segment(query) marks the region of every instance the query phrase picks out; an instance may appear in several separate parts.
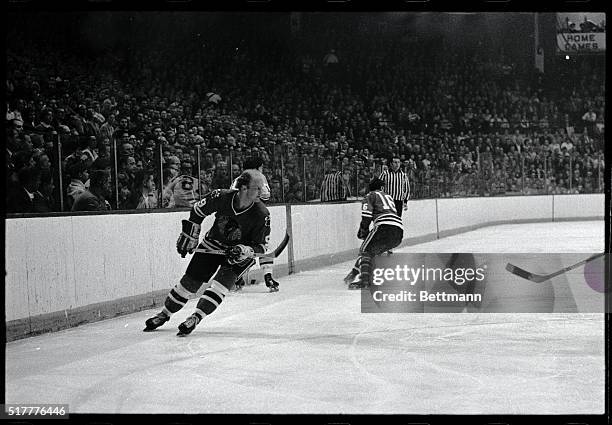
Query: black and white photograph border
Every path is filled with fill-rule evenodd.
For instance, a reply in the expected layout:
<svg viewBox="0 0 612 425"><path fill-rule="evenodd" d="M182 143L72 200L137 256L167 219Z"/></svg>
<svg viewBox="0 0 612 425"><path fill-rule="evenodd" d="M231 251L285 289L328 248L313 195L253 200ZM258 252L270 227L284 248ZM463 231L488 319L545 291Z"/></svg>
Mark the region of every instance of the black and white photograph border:
<svg viewBox="0 0 612 425"><path fill-rule="evenodd" d="M406 1L389 13L340 2L302 11L278 10L264 2L231 11L197 10L181 3L125 8L108 3L63 9L26 2L8 4L6 61L7 89L4 368L3 418L22 423L65 410L73 421L114 422L116 416L136 415L166 423L194 423L208 419L275 424L297 415L317 423L415 422L433 424L465 416L475 423L510 422L526 416L543 415L555 422L608 423L608 312L593 311L589 299L608 296L611 208L609 155L605 140L605 9L594 2L579 10L565 4L542 11L502 11L496 3L475 11L423 10ZM458 265L445 260L463 253L488 266L485 282L476 289L488 303L430 310L376 313L363 307L376 266L416 257L456 271ZM401 243L392 246L376 236L393 215L402 228ZM530 311L508 299L540 300L544 310Z"/></svg>

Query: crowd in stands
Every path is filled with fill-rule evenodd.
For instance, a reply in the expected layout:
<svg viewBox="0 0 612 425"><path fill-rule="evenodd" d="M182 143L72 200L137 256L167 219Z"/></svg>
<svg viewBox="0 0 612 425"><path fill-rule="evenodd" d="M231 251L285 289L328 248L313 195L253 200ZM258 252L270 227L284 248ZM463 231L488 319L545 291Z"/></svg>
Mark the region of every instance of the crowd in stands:
<svg viewBox="0 0 612 425"><path fill-rule="evenodd" d="M498 51L457 47L444 38L373 38L330 32L327 44L297 38L289 49L278 37L224 37L210 33L185 40L177 34L154 38L153 30L144 30L117 50L85 50L81 56L15 36L7 46L7 212L36 212L185 207L211 189L228 188L248 158L261 157L271 186L272 202L299 202L321 200L320 185L326 173L340 171L346 184L345 200L365 195L368 179L382 171L390 157L398 156L412 183L412 198L547 193L586 193L603 191L604 89L605 74L603 58L588 58L561 65L553 83L528 63L516 62ZM147 48L134 48L140 37L147 40Z"/></svg>

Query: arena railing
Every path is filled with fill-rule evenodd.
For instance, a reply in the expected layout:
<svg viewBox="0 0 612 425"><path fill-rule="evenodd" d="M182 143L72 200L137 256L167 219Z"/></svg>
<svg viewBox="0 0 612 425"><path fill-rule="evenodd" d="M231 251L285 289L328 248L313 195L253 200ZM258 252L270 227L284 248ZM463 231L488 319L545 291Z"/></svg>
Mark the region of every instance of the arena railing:
<svg viewBox="0 0 612 425"><path fill-rule="evenodd" d="M45 144L52 138L51 163L54 190L51 194L55 204L54 212L70 212L74 200L68 192L74 177L67 166L69 157L80 157L91 168L97 166L105 167L111 176L112 194L107 198L113 210L128 211L136 209L135 196L143 184L134 180L141 168L151 169L156 187L150 196L158 200L154 205L157 209L178 207L171 200L173 195L167 190L171 179L181 174L181 166L188 159L192 160L190 174L195 178L194 199L199 199L210 190L228 187L241 171L245 160L255 156L264 156L264 168L271 190L270 204L287 203L320 202L322 184L326 174L340 173L343 190L335 201L356 201L366 194L369 180L383 171L387 166L383 160L364 158L337 160L319 153L302 154L286 145L274 145L271 155L259 150L247 152L193 146L173 156L160 143L152 149L146 149L141 141L133 141L134 153L123 151L123 141L116 139L98 142L100 156L106 159L93 163L82 138L66 134L45 135ZM411 199L478 196L562 194L567 193L603 193L604 159L601 152L594 156L579 156L575 150L565 155L548 152L534 156L520 153L498 157L488 154L477 154L475 160L432 164L428 168L421 165L410 168L405 164L411 187ZM178 155L181 164L173 163Z"/></svg>

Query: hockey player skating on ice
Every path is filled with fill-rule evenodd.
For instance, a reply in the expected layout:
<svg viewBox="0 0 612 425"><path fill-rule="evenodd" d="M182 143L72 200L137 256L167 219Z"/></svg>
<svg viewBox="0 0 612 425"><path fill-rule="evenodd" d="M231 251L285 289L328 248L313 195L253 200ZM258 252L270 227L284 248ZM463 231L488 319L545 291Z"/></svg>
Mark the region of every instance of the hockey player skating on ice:
<svg viewBox="0 0 612 425"><path fill-rule="evenodd" d="M352 280L348 289L357 289L369 287L370 282L372 263L374 257L399 245L403 237L403 226L401 218L397 215L395 205L392 197L382 191L385 182L378 178L373 178L369 184L369 192L362 201L361 222L357 237L364 240L360 248L360 255L345 281ZM372 229L368 230L371 223L373 224Z"/></svg>
<svg viewBox="0 0 612 425"><path fill-rule="evenodd" d="M273 258L269 257L270 258L260 258L259 262L264 274L264 280L267 287L269 288L270 292L279 292L279 282L273 279L272 272ZM243 165L245 171L251 169L259 171L263 174L263 158L252 158L245 161ZM264 174L264 183L261 194L259 198L260 201L265 202L269 201L271 194L269 185ZM236 284L237 287L244 286L244 280L242 277ZM232 190L236 188L236 178L231 186Z"/></svg>
<svg viewBox="0 0 612 425"><path fill-rule="evenodd" d="M266 252L270 231L270 214L263 202L257 202L262 191L264 183L264 176L258 170L249 170L242 173L237 179L236 190L215 190L206 195L202 200L194 204L191 210L189 220L182 220L182 231L177 242L177 251L182 257L197 250L225 250L226 255L198 252L194 254L181 280L168 294L161 312L146 321L145 331L153 331L168 321L171 315L179 311L204 283L208 282L209 286L203 293L198 302L194 313L178 326L180 337L190 334L203 318L216 310L239 278L255 263L254 254ZM198 246L201 223L206 216L216 214L215 221Z"/></svg>

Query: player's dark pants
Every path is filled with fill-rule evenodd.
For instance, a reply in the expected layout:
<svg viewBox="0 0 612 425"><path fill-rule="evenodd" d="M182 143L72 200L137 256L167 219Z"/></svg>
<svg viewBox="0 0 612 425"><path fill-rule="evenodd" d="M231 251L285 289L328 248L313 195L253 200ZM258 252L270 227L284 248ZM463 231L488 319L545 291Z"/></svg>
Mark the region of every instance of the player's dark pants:
<svg viewBox="0 0 612 425"><path fill-rule="evenodd" d="M392 249L396 247L401 243L403 236L403 229L393 225L382 224L372 229L360 247L360 256L355 265L359 267L361 275L361 280L365 282L369 282L371 273L372 263L372 259L376 256L384 252Z"/></svg>
<svg viewBox="0 0 612 425"><path fill-rule="evenodd" d="M394 202L397 214L400 218L402 217L403 209L403 201L401 200L394 200Z"/></svg>
<svg viewBox="0 0 612 425"><path fill-rule="evenodd" d="M185 273L193 283L188 284L185 288L195 293L204 282L209 282L216 272L215 280L229 290L231 290L237 280L251 267L255 264L255 260L248 261L244 264L238 265L232 265L228 264L224 255L200 253L195 253L190 262Z"/></svg>
<svg viewBox="0 0 612 425"><path fill-rule="evenodd" d="M197 293L203 283L209 282L210 286L204 291L198 302L195 313L201 319L205 316L210 314L218 307L237 281L248 269L254 265L255 260L251 259L238 265L230 265L224 255L200 253L195 253L190 262L184 275L176 286L170 292L166 298L163 311L168 315L178 312L193 295ZM201 244L198 248L203 248Z"/></svg>
<svg viewBox="0 0 612 425"><path fill-rule="evenodd" d="M401 242L403 237L403 229L397 226L385 224L374 226L360 247L360 254L362 255L367 254L373 257L398 246Z"/></svg>

